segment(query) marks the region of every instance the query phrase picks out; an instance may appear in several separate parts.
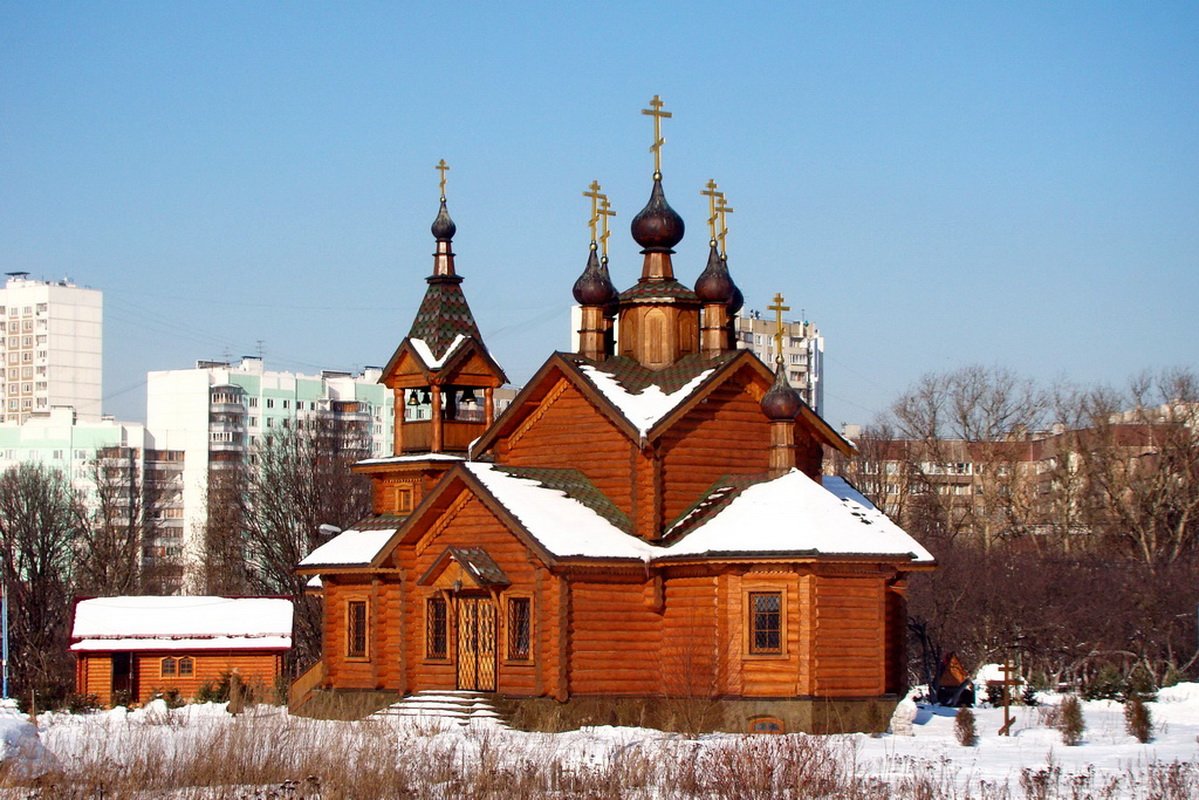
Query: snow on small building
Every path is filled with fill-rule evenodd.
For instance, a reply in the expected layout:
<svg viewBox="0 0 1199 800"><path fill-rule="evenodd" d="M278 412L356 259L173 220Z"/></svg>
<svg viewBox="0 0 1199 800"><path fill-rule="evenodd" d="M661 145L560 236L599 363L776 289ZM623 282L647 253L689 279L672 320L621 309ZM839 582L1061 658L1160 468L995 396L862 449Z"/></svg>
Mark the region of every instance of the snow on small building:
<svg viewBox="0 0 1199 800"><path fill-rule="evenodd" d="M160 692L175 690L185 699L193 698L203 684L219 682L226 673L236 671L244 683L272 686L283 670L283 657L292 645L293 605L291 599L268 597L171 596L123 596L86 599L76 602L73 616L70 649L76 656L76 692L95 695L105 705L127 702L146 702Z"/></svg>

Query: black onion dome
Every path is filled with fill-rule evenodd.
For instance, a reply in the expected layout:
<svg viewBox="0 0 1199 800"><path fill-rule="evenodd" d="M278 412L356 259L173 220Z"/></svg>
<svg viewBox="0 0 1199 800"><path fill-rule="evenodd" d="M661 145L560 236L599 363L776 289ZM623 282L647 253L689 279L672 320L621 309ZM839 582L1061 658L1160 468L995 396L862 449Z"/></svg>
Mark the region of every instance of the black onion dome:
<svg viewBox="0 0 1199 800"><path fill-rule="evenodd" d="M684 235L684 221L670 206L665 197L659 174L655 176L651 197L647 204L631 221L631 232L634 239L643 249L658 251L669 250L679 243Z"/></svg>
<svg viewBox="0 0 1199 800"><path fill-rule="evenodd" d="M582 305L593 306L604 306L613 301L617 296L617 292L608 275L607 270L601 267L593 244L584 271L576 281L573 288L573 295L576 301Z"/></svg>
<svg viewBox="0 0 1199 800"><path fill-rule="evenodd" d="M744 307L744 296L740 289L734 285L733 289L733 293L728 302L726 307L730 318L736 315Z"/></svg>
<svg viewBox="0 0 1199 800"><path fill-rule="evenodd" d="M779 363L776 368L774 385L761 399L761 407L767 418L773 421L793 420L799 413L802 403L799 393L789 385L786 379L783 363Z"/></svg>
<svg viewBox="0 0 1199 800"><path fill-rule="evenodd" d="M695 287L695 293L704 303L716 303L727 304L732 300L736 287L728 271L727 264L720 257L714 242L711 246L707 265L698 278Z"/></svg>
<svg viewBox="0 0 1199 800"><path fill-rule="evenodd" d="M448 212L445 198L442 197L439 212L431 227L431 231L435 239L439 241L447 241L451 240L456 232L456 226Z"/></svg>

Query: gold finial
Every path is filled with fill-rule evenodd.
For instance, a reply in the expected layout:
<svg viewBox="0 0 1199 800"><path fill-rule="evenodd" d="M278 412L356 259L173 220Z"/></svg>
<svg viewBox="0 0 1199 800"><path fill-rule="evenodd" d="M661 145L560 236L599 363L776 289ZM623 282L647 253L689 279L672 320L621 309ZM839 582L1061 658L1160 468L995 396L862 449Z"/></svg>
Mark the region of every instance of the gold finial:
<svg viewBox="0 0 1199 800"><path fill-rule="evenodd" d="M450 167L448 166L443 157L435 167L440 173L440 195L443 202L446 198L446 177L445 173L450 170Z"/></svg>
<svg viewBox="0 0 1199 800"><path fill-rule="evenodd" d="M672 117L672 113L661 110L664 104L658 95L655 95L650 102L651 109L642 109L640 113L654 117L654 142L650 148L654 155L654 162L655 166L654 179L658 181L661 177L661 167L660 163L661 147L665 141L661 134L661 119Z"/></svg>
<svg viewBox="0 0 1199 800"><path fill-rule="evenodd" d="M717 185L713 178L706 183L706 189L701 190L700 194L709 197L709 214L708 223L711 244L715 245L717 241L716 224L718 215L716 208L716 198L722 194L717 191Z"/></svg>
<svg viewBox="0 0 1199 800"><path fill-rule="evenodd" d="M607 194L600 194L600 207L598 213L600 216L601 232L599 241L601 246L601 252L604 259L607 260L608 250L607 242L610 234L608 221L610 217L616 217L616 212L611 208Z"/></svg>
<svg viewBox="0 0 1199 800"><path fill-rule="evenodd" d="M791 310L790 306L783 305L784 298L780 293L776 293L773 299L774 305L768 306L767 309L775 312L776 318L775 348L777 360L782 360L782 341L784 329L784 325L782 317L782 312Z"/></svg>
<svg viewBox="0 0 1199 800"><path fill-rule="evenodd" d="M600 191L601 185L594 179L588 187L589 191L583 192L583 196L591 199L591 215L589 219L589 225L591 241L594 244L597 240L596 226L599 220L598 209L599 198L604 196Z"/></svg>
<svg viewBox="0 0 1199 800"><path fill-rule="evenodd" d="M720 250L722 258L727 257L726 241L728 229L727 224L726 215L735 212L733 208L728 206L724 193L720 191L715 199L715 213L719 215L719 232L715 234L714 238L718 240L720 245Z"/></svg>

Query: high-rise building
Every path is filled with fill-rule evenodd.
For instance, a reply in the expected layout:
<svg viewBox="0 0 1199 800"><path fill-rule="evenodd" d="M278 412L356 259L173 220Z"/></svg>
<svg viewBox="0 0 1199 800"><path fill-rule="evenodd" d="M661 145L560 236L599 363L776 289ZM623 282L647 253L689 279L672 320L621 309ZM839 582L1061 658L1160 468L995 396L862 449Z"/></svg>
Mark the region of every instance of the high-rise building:
<svg viewBox="0 0 1199 800"><path fill-rule="evenodd" d="M239 362L199 361L193 369L154 371L147 374L147 425L158 448L185 452L183 529L185 551L201 535L207 520L207 492L210 471L247 461L259 438L309 416L327 416L360 425L369 436L372 455L390 454L393 431L393 392L378 382L382 370L368 366L361 375L327 370L315 375L265 370L262 358L245 357Z"/></svg>
<svg viewBox="0 0 1199 800"><path fill-rule="evenodd" d="M72 406L81 421L98 421L101 416L102 379L102 293L98 290L77 286L68 280L48 281L33 279L26 272L10 272L0 294L0 354L4 378L0 385L0 422L11 421L22 422L34 414L47 414L52 406Z"/></svg>
<svg viewBox="0 0 1199 800"><path fill-rule="evenodd" d="M787 379L791 386L799 391L805 402L818 414L823 415L823 366L824 338L813 322L803 321L783 321L782 356ZM763 318L758 311L744 310L733 319L738 348L751 350L772 368L776 363L775 341L777 325L774 319Z"/></svg>

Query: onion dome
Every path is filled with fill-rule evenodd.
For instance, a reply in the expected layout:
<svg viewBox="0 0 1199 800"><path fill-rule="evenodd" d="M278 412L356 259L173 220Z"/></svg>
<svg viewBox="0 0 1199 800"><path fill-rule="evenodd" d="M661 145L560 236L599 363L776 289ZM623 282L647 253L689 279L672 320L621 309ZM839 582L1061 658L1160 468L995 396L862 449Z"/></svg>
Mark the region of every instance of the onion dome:
<svg viewBox="0 0 1199 800"><path fill-rule="evenodd" d="M445 197L442 197L439 212L431 227L431 231L435 239L439 241L447 241L451 240L456 232L456 226L448 212Z"/></svg>
<svg viewBox="0 0 1199 800"><path fill-rule="evenodd" d="M733 293L727 304L726 308L730 318L737 315L744 305L744 296L740 289L734 285L733 289Z"/></svg>
<svg viewBox="0 0 1199 800"><path fill-rule="evenodd" d="M671 207L665 197L661 182L661 175L656 173L650 199L647 204L631 221L631 232L634 239L645 251L669 251L680 242L684 235L684 221Z"/></svg>
<svg viewBox="0 0 1199 800"><path fill-rule="evenodd" d="M592 243L588 260L584 271L576 281L573 288L573 296L579 304L587 306L606 306L617 298L617 292L611 281L606 268L602 267L597 257L596 245Z"/></svg>
<svg viewBox="0 0 1199 800"><path fill-rule="evenodd" d="M695 293L704 303L711 303L730 304L737 289L728 271L727 263L722 260L718 253L715 241L712 241L708 261L706 267L698 278L695 287Z"/></svg>
<svg viewBox="0 0 1199 800"><path fill-rule="evenodd" d="M783 363L780 361L777 365L773 387L763 397L760 404L764 414L772 421L784 421L793 420L798 414L802 405L802 400L798 392L787 383Z"/></svg>

